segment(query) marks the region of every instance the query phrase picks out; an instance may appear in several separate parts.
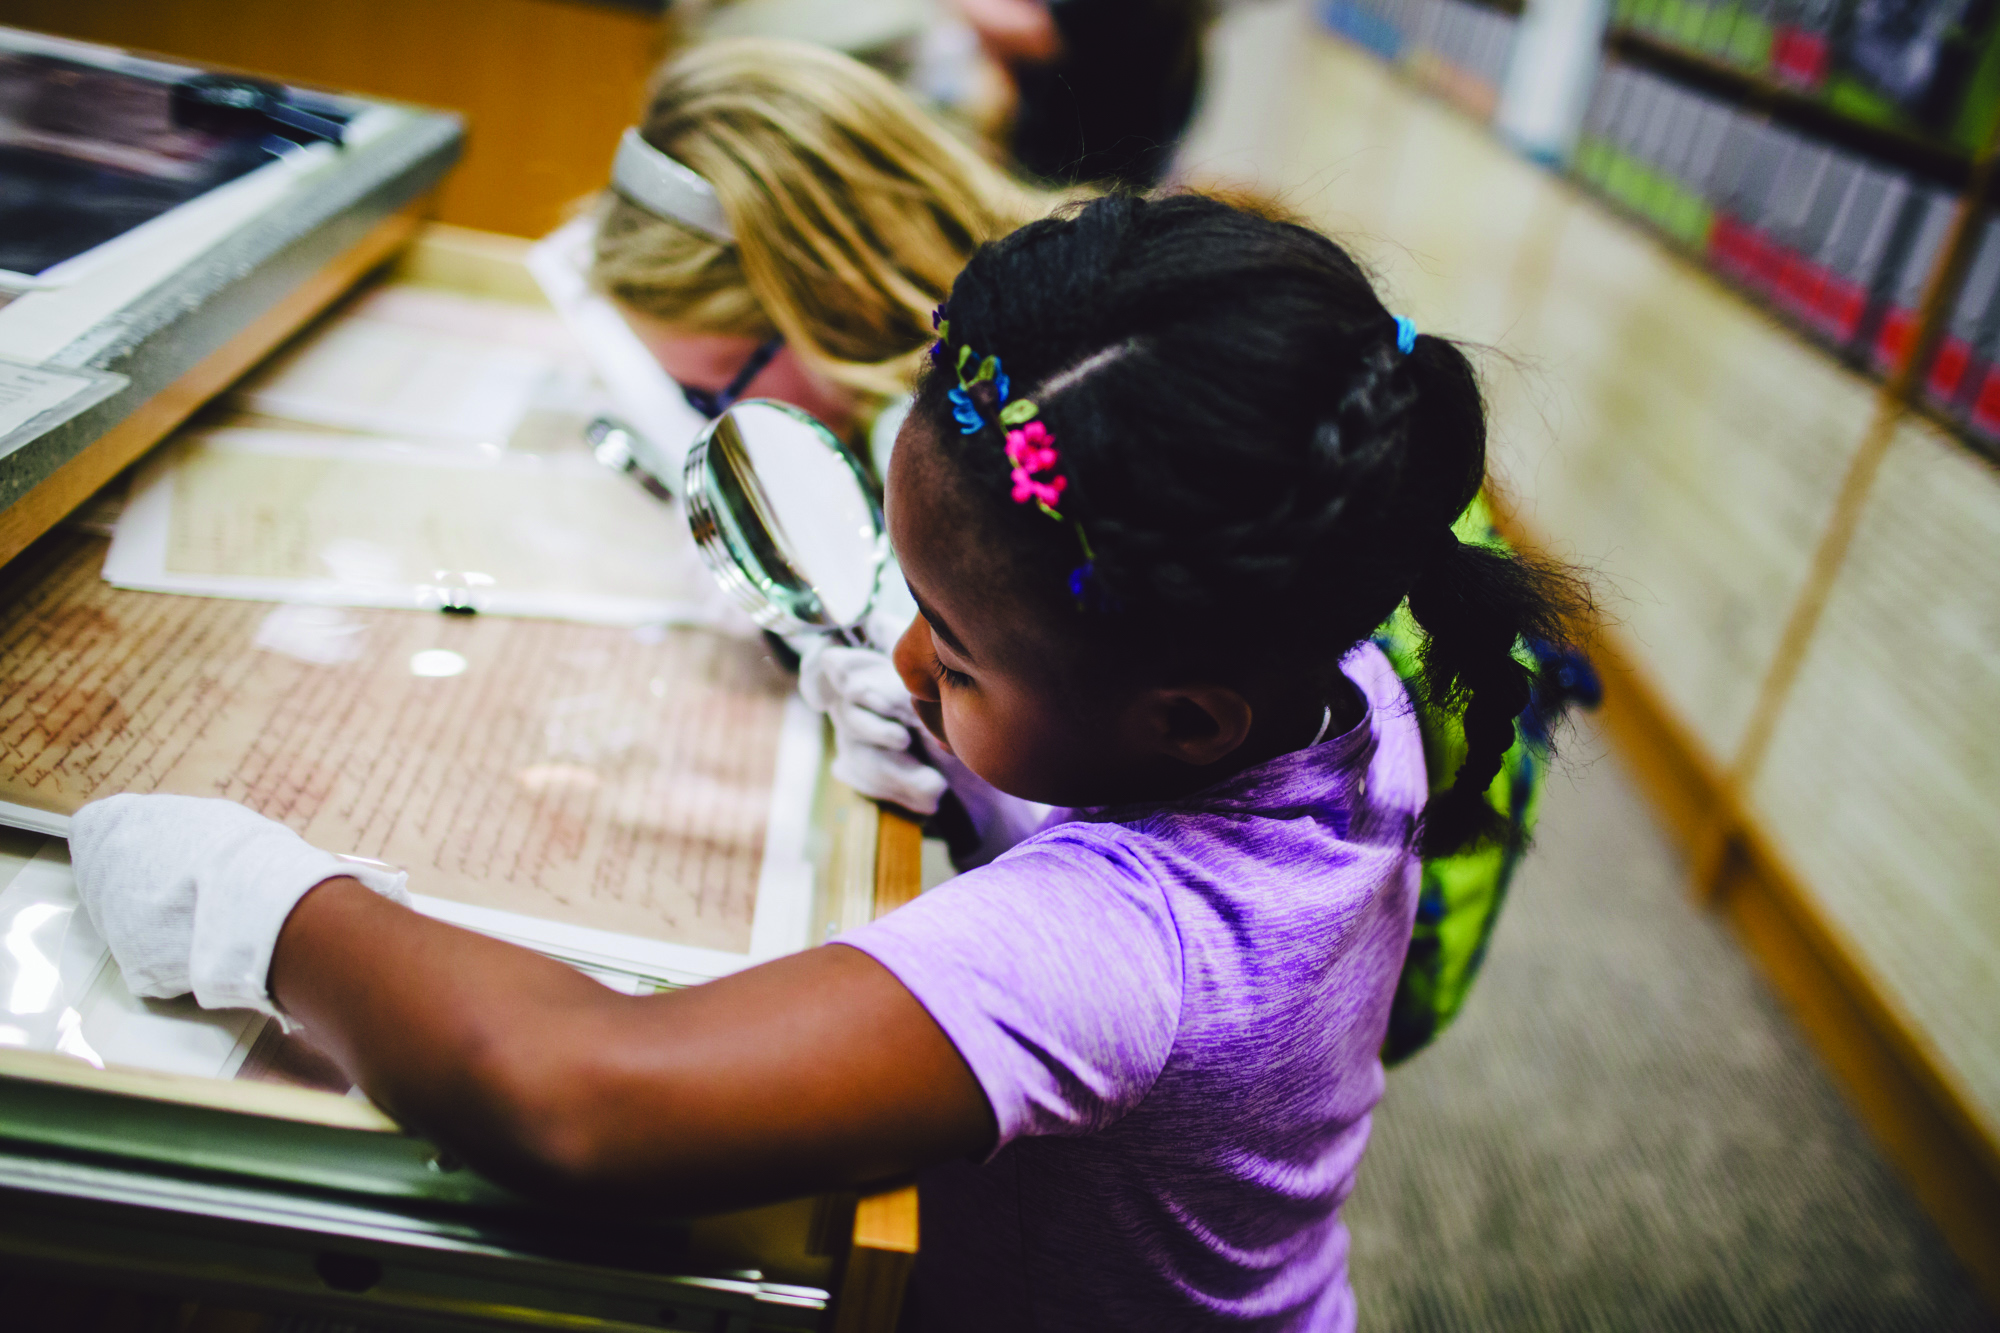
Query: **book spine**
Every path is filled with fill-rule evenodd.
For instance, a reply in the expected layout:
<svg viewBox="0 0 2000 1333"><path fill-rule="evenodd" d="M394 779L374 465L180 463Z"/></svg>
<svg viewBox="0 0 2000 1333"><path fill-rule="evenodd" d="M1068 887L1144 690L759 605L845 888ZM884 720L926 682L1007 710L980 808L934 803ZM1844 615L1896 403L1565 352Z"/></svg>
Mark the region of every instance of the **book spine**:
<svg viewBox="0 0 2000 1333"><path fill-rule="evenodd" d="M1870 254L1871 239L1886 230L1881 221L1892 209L1892 191L1898 177L1886 170L1866 163L1857 163L1818 260L1827 276L1810 318L1821 334L1844 348L1854 346L1866 319L1880 251Z"/></svg>
<svg viewBox="0 0 2000 1333"><path fill-rule="evenodd" d="M1630 85L1630 75L1622 65L1607 62L1602 68L1587 105L1571 160L1572 172L1589 184L1602 188L1611 157L1617 151L1612 136L1623 99Z"/></svg>
<svg viewBox="0 0 2000 1333"><path fill-rule="evenodd" d="M1831 66L1833 28L1839 14L1838 0L1792 0L1784 8L1773 28L1768 68L1775 79L1805 92L1816 92L1824 86Z"/></svg>
<svg viewBox="0 0 2000 1333"><path fill-rule="evenodd" d="M1900 229L1905 239L1893 263L1896 273L1871 350L1871 359L1878 370L1891 374L1909 352L1916 330L1919 307L1948 234L1957 199L1950 192L1929 187L1914 194L1905 207L1906 223Z"/></svg>
<svg viewBox="0 0 2000 1333"><path fill-rule="evenodd" d="M1961 285L1944 332L1927 371L1924 384L1925 397L1936 407L1951 413L1977 388L1983 375L1973 373L1975 359L1988 344L1996 293L2000 288L2000 221L1988 220Z"/></svg>

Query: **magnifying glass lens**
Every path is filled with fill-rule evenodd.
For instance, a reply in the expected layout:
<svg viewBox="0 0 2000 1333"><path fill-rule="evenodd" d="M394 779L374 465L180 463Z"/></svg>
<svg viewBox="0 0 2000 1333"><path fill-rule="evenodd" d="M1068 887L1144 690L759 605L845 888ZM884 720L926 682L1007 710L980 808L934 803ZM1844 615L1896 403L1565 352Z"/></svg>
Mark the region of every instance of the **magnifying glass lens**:
<svg viewBox="0 0 2000 1333"><path fill-rule="evenodd" d="M850 630L862 621L871 606L888 548L882 513L863 467L843 442L814 417L792 406L770 400L752 400L734 405L707 428L688 453L684 478L688 517L697 545L712 572L761 626L780 632Z"/></svg>

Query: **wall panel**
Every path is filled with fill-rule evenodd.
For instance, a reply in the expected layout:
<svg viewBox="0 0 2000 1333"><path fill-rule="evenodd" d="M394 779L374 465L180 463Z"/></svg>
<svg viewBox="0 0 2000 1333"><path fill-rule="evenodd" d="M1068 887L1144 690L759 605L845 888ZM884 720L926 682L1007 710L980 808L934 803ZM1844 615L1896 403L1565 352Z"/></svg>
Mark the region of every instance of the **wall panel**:
<svg viewBox="0 0 2000 1333"><path fill-rule="evenodd" d="M1918 1039L1993 1142L2000 1142L2000 867L2000 592L2000 476L1928 422L1911 420L1898 429L1750 793L1752 808L1782 854L1811 887L1819 911Z"/></svg>
<svg viewBox="0 0 2000 1333"><path fill-rule="evenodd" d="M1874 386L1839 367L1614 217L1592 206L1567 209L1555 242L1560 272L1520 339L1549 377L1539 419L1509 419L1507 429L1546 437L1515 439L1506 458L1523 519L1572 555L1598 565L1611 614L1645 658L1668 703L1715 757L1726 762L1734 755L1846 470L1876 414Z"/></svg>

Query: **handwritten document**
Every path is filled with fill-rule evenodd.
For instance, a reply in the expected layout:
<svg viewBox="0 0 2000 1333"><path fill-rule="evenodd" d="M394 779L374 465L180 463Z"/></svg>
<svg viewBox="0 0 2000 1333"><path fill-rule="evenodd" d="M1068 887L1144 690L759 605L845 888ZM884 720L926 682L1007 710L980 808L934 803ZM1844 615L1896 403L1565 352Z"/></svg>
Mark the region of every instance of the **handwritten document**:
<svg viewBox="0 0 2000 1333"><path fill-rule="evenodd" d="M373 439L251 429L227 429L177 439L143 465L119 525L103 574L127 588L366 606L434 608L441 596L463 597L484 611L620 624L712 620L717 589L701 565L682 516L580 451L556 458L509 453L489 457L419 450Z"/></svg>
<svg viewBox="0 0 2000 1333"><path fill-rule="evenodd" d="M1918 1032L1966 1107L1997 1138L2000 1130L2000 873L2000 615L1993 579L2000 556L2000 493L1988 465L1930 422L1913 417L1898 427L1751 791L1756 809L1850 955Z"/></svg>
<svg viewBox="0 0 2000 1333"><path fill-rule="evenodd" d="M63 812L114 791L162 791L233 798L288 824L317 846L386 860L410 869L413 890L453 900L668 942L738 952L748 950L787 683L757 644L696 629L635 630L524 619L282 605L123 591L101 581L102 540L60 534L0 570L0 799Z"/></svg>
<svg viewBox="0 0 2000 1333"><path fill-rule="evenodd" d="M423 439L506 442L554 365L575 353L556 315L547 310L423 288L390 286L372 289L258 368L235 390L232 401L249 410L293 421Z"/></svg>

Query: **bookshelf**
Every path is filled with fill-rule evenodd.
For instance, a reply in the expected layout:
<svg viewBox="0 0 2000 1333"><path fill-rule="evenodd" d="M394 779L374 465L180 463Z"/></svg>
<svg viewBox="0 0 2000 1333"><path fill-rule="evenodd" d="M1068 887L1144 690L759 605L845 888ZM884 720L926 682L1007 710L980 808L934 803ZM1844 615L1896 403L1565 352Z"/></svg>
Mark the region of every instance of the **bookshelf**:
<svg viewBox="0 0 2000 1333"><path fill-rule="evenodd" d="M2000 567L2000 474L1992 447L1965 421L1965 398L1936 401L1930 379L1957 337L1961 389L1991 331L1967 296L2000 279L2000 243L1990 211L1994 155L1930 141L1921 161L1901 135L1831 123L1825 97L1761 73L1635 55L1618 33L1603 42L1605 62L1676 86L1724 116L1822 141L1905 183L1876 238L1875 263L1848 337L1806 324L1807 263L1737 273L1712 246L1720 210L1657 139L1605 132L1600 104L1570 171L1548 172L1511 152L1489 129L1418 94L1407 59L1384 67L1337 43L1318 55L1310 86L1323 114L1286 152L1331 170L1312 215L1381 275L1395 307L1429 328L1499 349L1484 364L1504 522L1517 541L1591 568L1607 612L1591 649L1606 681L1602 727L1688 855L1694 892L1731 923L1927 1211L1994 1301L2000 1302L2000 944L1991 867L2000 863L2000 619L1993 616L1992 570ZM1820 259L1758 218L1765 259ZM1797 290L1759 285L1789 272Z"/></svg>
<svg viewBox="0 0 2000 1333"><path fill-rule="evenodd" d="M1419 82L1482 120L1490 119L1496 106L1525 0L1329 0L1320 13L1328 27L1387 60L1404 64Z"/></svg>
<svg viewBox="0 0 2000 1333"><path fill-rule="evenodd" d="M1743 78L1799 104L1818 107L1845 120L1947 144L1970 154L1985 144L2000 106L2000 50L1994 46L1995 17L1989 6L1932 6L1922 12L1850 0L1616 0L1611 20L1614 33L1644 41L1665 55Z"/></svg>
<svg viewBox="0 0 2000 1333"><path fill-rule="evenodd" d="M1963 61L1963 92L1951 114L1930 125L1867 89L1832 57L1845 8L1838 0L1790 5L1781 18L1760 0L1622 0L1603 42L1605 62L1571 165L1573 177L1847 367L1875 378L1892 394L1992 458L2000 458L2000 223L1991 220L1993 126L2000 115L2000 18L1989 21L1983 55ZM1484 122L1493 118L1523 9L1517 0L1328 0L1321 13L1326 26L1393 63L1416 82ZM1745 186L1764 186L1751 208L1744 188L1717 188L1716 169L1728 164ZM1923 324L1923 302L1943 290L1940 330ZM1991 244L1990 264L1975 262L1980 244Z"/></svg>
<svg viewBox="0 0 2000 1333"><path fill-rule="evenodd" d="M1741 6L1693 6L1689 0L1637 0L1604 36L1604 58L1570 165L1572 176L1849 367L1878 379L1888 399L1945 426L1980 453L2000 460L2000 219L1993 214L1995 124L2000 98L1991 70L2000 70L2000 21L1989 21L1947 107L1920 116L1872 95L1835 55L1814 63L1814 78L1783 66L1770 35L1732 43L1731 28L1771 26ZM1852 41L1837 5L1816 16L1808 7L1791 12L1792 21L1818 22L1830 49Z"/></svg>
<svg viewBox="0 0 2000 1333"><path fill-rule="evenodd" d="M1848 115L1824 98L1726 60L1634 28L1618 26L1606 32L1606 52L1625 63L1642 66L1706 92L1755 109L1777 121L1856 152L1905 165L1941 183L1963 188L1969 176L1973 153L1956 144L1905 125Z"/></svg>

